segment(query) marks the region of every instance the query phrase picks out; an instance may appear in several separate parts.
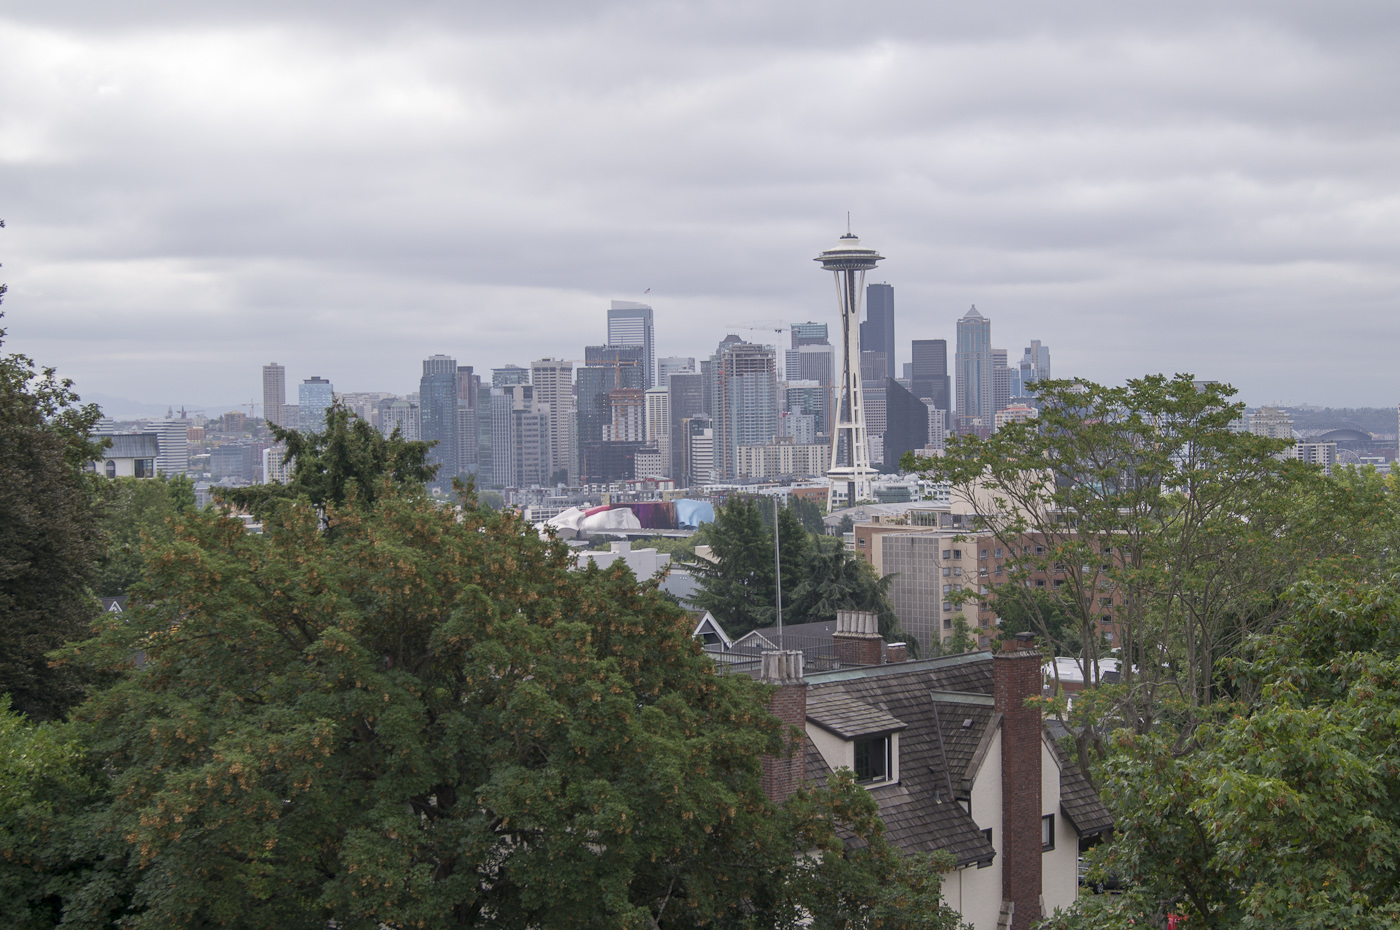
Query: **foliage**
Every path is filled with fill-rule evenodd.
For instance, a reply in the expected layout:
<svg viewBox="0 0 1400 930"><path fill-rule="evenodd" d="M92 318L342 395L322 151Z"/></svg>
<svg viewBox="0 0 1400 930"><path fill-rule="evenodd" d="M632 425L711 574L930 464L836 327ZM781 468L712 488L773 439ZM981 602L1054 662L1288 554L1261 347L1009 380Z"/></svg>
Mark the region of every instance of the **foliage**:
<svg viewBox="0 0 1400 930"><path fill-rule="evenodd" d="M89 834L120 846L67 892L74 901L130 900L126 927L348 928L405 927L796 927L801 911L829 927L870 910L941 919L930 878L891 866L863 789L850 785L813 793L777 812L760 791L761 756L779 749L777 721L763 708L767 689L741 676L719 676L689 634L687 617L620 566L572 571L566 545L541 539L514 515L436 506L421 495L388 495L370 505L283 507L258 536L211 510L184 518L173 543L153 557L124 620L105 619L96 639L69 649L70 659L125 673L74 715L111 780L102 800L84 809ZM814 880L800 874L801 853L827 848ZM848 857L833 836L837 829L857 840Z"/></svg>
<svg viewBox="0 0 1400 930"><path fill-rule="evenodd" d="M102 597L122 596L139 580L144 569L147 547L160 547L174 539L171 519L193 511L195 504L193 482L185 476L161 477L154 479L119 478L115 480L100 523L106 550L97 562L94 589Z"/></svg>
<svg viewBox="0 0 1400 930"><path fill-rule="evenodd" d="M1125 879L1130 890L1112 905L1086 901L1063 927L1127 926L1170 911L1187 915L1190 927L1394 927L1400 917L1400 769L1395 760L1400 722L1400 574L1381 583L1313 582L1299 587L1288 622L1251 642L1244 656L1231 662L1231 674L1250 683L1259 699L1196 727L1187 751L1179 751L1166 727L1145 735L1122 731L1105 766L1105 795L1115 807L1118 835L1099 855L1101 869Z"/></svg>
<svg viewBox="0 0 1400 930"><path fill-rule="evenodd" d="M81 676L49 668L45 655L69 639L83 635L97 609L90 591L94 564L101 551L98 523L101 483L86 467L100 455L101 447L90 438L101 411L94 405L81 405L70 380L58 378L53 368L39 370L25 355L0 356L0 694L10 693L15 709L38 720L59 717L83 692Z"/></svg>
<svg viewBox="0 0 1400 930"><path fill-rule="evenodd" d="M273 483L244 488L218 489L215 494L221 501L250 512L262 520L268 520L280 505L303 498L319 509L329 506L342 507L352 499L368 509L390 486L399 492L418 491L436 473L436 466L426 464L430 443L402 441L397 430L388 438L338 402L326 412L326 428L320 433L304 433L274 425L269 426L276 440L285 446L285 458L293 462L292 479L285 485Z"/></svg>
<svg viewBox="0 0 1400 930"><path fill-rule="evenodd" d="M1315 561L1308 534L1295 532L1297 525L1336 522L1320 496L1321 471L1278 457L1288 443L1230 430L1241 410L1227 385L1154 375L1111 388L1082 380L1037 382L1040 417L1007 425L988 438L956 436L945 457L910 462L934 476L952 481L955 494L975 512L980 530L1009 552L1002 581L988 585L995 609L1022 616L1057 654L1077 658L1086 681L1097 682L1108 647L1101 634L1111 630L1122 656L1122 685L1110 718L1144 734L1158 724L1161 707L1177 706L1184 716L1179 732L1189 737L1192 724L1219 695L1219 661L1233 654L1251 633L1267 630L1281 617L1281 593ZM1083 720L1077 729L1080 764L1087 769L1089 748L1103 749L1103 720ZM1054 582L1039 589L1030 583L1036 577Z"/></svg>
<svg viewBox="0 0 1400 930"><path fill-rule="evenodd" d="M810 499L796 496L790 496L786 507L810 534L821 535L825 534L824 517L824 506Z"/></svg>
<svg viewBox="0 0 1400 930"><path fill-rule="evenodd" d="M710 611L732 637L776 624L772 503L748 497L736 497L717 509L715 521L705 527L705 537L717 561L697 560L691 568L700 581L700 590L693 598L694 607ZM846 551L839 538L808 534L792 508L779 508L777 518L781 556L782 598L785 623L833 622L839 609L861 610L879 613L881 633L891 640L904 638L887 596L889 580L877 578L870 566Z"/></svg>

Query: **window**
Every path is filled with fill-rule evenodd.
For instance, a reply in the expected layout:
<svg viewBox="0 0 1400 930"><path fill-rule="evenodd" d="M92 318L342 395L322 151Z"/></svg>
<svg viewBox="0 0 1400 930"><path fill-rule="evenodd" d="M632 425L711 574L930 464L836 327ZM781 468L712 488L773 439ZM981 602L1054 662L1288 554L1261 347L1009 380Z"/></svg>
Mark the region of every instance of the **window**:
<svg viewBox="0 0 1400 930"><path fill-rule="evenodd" d="M1049 851L1055 848L1055 814L1047 814L1042 817L1042 851Z"/></svg>
<svg viewBox="0 0 1400 930"><path fill-rule="evenodd" d="M943 602L943 609L946 613L953 610L953 604L950 602Z"/></svg>
<svg viewBox="0 0 1400 930"><path fill-rule="evenodd" d="M952 550L942 550L942 557L945 561L952 557Z"/></svg>
<svg viewBox="0 0 1400 930"><path fill-rule="evenodd" d="M943 629L948 630L952 628L952 617L945 617L943 620Z"/></svg>
<svg viewBox="0 0 1400 930"><path fill-rule="evenodd" d="M137 478L148 478L155 477L155 474L152 459L137 459L134 464L134 476Z"/></svg>
<svg viewBox="0 0 1400 930"><path fill-rule="evenodd" d="M959 549L953 549L952 552L952 558L959 561L962 557L962 551Z"/></svg>
<svg viewBox="0 0 1400 930"><path fill-rule="evenodd" d="M1000 560L1003 556L1003 548L997 547L994 551L994 557Z"/></svg>
<svg viewBox="0 0 1400 930"><path fill-rule="evenodd" d="M105 473L107 478L114 479L116 476L116 463L112 460L107 460L105 464Z"/></svg>
<svg viewBox="0 0 1400 930"><path fill-rule="evenodd" d="M979 576L984 577L988 576L988 571L986 567L981 567L979 570Z"/></svg>
<svg viewBox="0 0 1400 930"><path fill-rule="evenodd" d="M1028 545L1023 547L1022 554L1027 556L1031 554L1031 546Z"/></svg>
<svg viewBox="0 0 1400 930"><path fill-rule="evenodd" d="M874 738L859 740L855 743L855 756L854 771L858 782L884 781L889 779L892 767L890 755L891 741L888 735Z"/></svg>
<svg viewBox="0 0 1400 930"><path fill-rule="evenodd" d="M1044 579L1035 579L1035 586L1038 588L1042 588L1046 587Z"/></svg>
<svg viewBox="0 0 1400 930"><path fill-rule="evenodd" d="M994 574L999 576L1003 574L1003 564L996 564L994 570Z"/></svg>
<svg viewBox="0 0 1400 930"><path fill-rule="evenodd" d="M1110 606L1112 602L1111 597L1105 597L1100 597L1099 602L1101 606Z"/></svg>
<svg viewBox="0 0 1400 930"><path fill-rule="evenodd" d="M988 558L988 550L980 550L979 557L980 559L984 560Z"/></svg>
<svg viewBox="0 0 1400 930"><path fill-rule="evenodd" d="M856 544L858 548L866 548L866 539L862 537L856 537Z"/></svg>
<svg viewBox="0 0 1400 930"><path fill-rule="evenodd" d="M992 828L988 828L981 831L988 845L992 845L993 841L993 833ZM977 866L979 869L991 866L993 861L992 857L987 859L978 861ZM968 806L970 814L970 801Z"/></svg>
<svg viewBox="0 0 1400 930"><path fill-rule="evenodd" d="M954 576L961 576L962 572L961 567L954 567L952 570Z"/></svg>
<svg viewBox="0 0 1400 930"><path fill-rule="evenodd" d="M1035 554L1039 556L1040 555L1044 555L1046 550L1044 546L1037 545L1035 548Z"/></svg>
<svg viewBox="0 0 1400 930"><path fill-rule="evenodd" d="M952 569L946 566L942 568L942 574L944 577L948 577L952 574Z"/></svg>
<svg viewBox="0 0 1400 930"><path fill-rule="evenodd" d="M943 584L943 593L947 594L951 592L952 588L952 584Z"/></svg>

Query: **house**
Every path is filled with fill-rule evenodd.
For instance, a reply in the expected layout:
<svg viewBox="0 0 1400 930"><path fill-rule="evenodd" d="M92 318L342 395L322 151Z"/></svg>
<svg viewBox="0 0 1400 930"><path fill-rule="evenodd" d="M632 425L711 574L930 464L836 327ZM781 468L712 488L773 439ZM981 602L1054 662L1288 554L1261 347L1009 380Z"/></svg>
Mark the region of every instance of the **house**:
<svg viewBox="0 0 1400 930"><path fill-rule="evenodd" d="M1042 656L1026 633L996 653L985 651L929 659L806 671L800 649L765 653L757 678L777 686L770 707L776 717L806 736L789 756L764 759L764 788L779 803L804 783L819 782L837 768L850 769L876 800L890 841L910 853L944 851L952 855L956 866L944 876L943 896L976 930L1027 929L1058 907L1067 907L1077 897L1079 851L1112 829L1113 820L1092 787L1047 733L1040 709L1026 701L1042 693ZM864 637L866 657L878 658L889 649L866 618L845 617L847 638Z"/></svg>
<svg viewBox="0 0 1400 930"><path fill-rule="evenodd" d="M118 433L93 436L97 439L109 439L111 444L102 451L102 457L89 467L110 479L121 477L152 478L156 476L155 464L159 456L159 437L154 433Z"/></svg>

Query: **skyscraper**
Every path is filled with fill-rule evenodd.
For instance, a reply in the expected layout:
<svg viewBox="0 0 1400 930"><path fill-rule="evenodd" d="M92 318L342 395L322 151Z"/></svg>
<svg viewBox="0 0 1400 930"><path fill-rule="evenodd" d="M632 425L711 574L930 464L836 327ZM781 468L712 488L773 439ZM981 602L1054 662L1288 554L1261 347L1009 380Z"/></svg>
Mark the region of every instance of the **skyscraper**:
<svg viewBox="0 0 1400 930"><path fill-rule="evenodd" d="M714 466L721 477L727 479L737 476L738 447L745 445L767 445L778 435L779 415L776 353L773 347L740 341L735 337L727 337L719 346L713 359L714 383Z"/></svg>
<svg viewBox="0 0 1400 930"><path fill-rule="evenodd" d="M672 373L696 370L696 359L692 357L664 357L657 360L657 382L655 386L663 388L668 385L668 378Z"/></svg>
<svg viewBox="0 0 1400 930"><path fill-rule="evenodd" d="M849 232L841 237L836 247L822 252L815 260L821 262L823 269L834 273L837 285L842 337L841 369L830 459L828 503L828 512L835 512L839 503L849 505L872 498L871 478L876 473L869 463L869 444L866 432L860 365L861 345L859 323L865 273L883 259L875 250L861 247L858 238Z"/></svg>
<svg viewBox="0 0 1400 930"><path fill-rule="evenodd" d="M529 383L530 370L513 364L507 364L505 367L492 369L492 387L504 387Z"/></svg>
<svg viewBox="0 0 1400 930"><path fill-rule="evenodd" d="M689 487L698 483L695 476L686 468L691 459L689 453L690 421L705 418L704 378L699 372L683 372L672 374L669 379L669 404L671 453L670 460L670 477L675 478L679 487ZM708 480L708 467L701 480Z"/></svg>
<svg viewBox="0 0 1400 930"><path fill-rule="evenodd" d="M1019 364L1020 374L1020 394L1023 396L1031 393L1029 385L1036 381L1047 380L1052 377L1051 373L1050 352L1048 346L1043 346L1039 340L1032 340L1029 346L1025 348L1022 358Z"/></svg>
<svg viewBox="0 0 1400 930"><path fill-rule="evenodd" d="M645 304L628 301L612 300L607 319L607 344L613 346L642 346L643 390L657 385L657 366L654 341L653 308Z"/></svg>
<svg viewBox="0 0 1400 930"><path fill-rule="evenodd" d="M458 374L456 360L447 355L434 355L423 361L419 397L421 437L423 441L435 443L428 453L428 463L440 466L432 485L448 489L459 471L458 424Z"/></svg>
<svg viewBox="0 0 1400 930"><path fill-rule="evenodd" d="M324 431L326 424L325 420L326 412L334 403L334 390L331 382L318 376L313 376L302 383L298 390L298 430L303 433L319 433Z"/></svg>
<svg viewBox="0 0 1400 930"><path fill-rule="evenodd" d="M931 399L937 408L946 411L950 409L950 389L946 340L940 339L912 340L911 391L917 399Z"/></svg>
<svg viewBox="0 0 1400 930"><path fill-rule="evenodd" d="M807 322L794 324L791 328L791 349L795 350L807 345L829 345L828 336L828 328L827 323Z"/></svg>
<svg viewBox="0 0 1400 930"><path fill-rule="evenodd" d="M886 361L886 370L880 373L881 380L885 377L894 378L896 369L895 351L894 288L887 283L869 284L866 290L867 314L866 322L861 323L859 336L862 350L883 353Z"/></svg>
<svg viewBox="0 0 1400 930"><path fill-rule="evenodd" d="M479 448L477 399L480 387L480 377L474 374L473 366L458 366L456 379L457 399L457 428L458 474L465 477L477 472Z"/></svg>
<svg viewBox="0 0 1400 930"><path fill-rule="evenodd" d="M979 313L974 305L957 324L957 337L955 357L956 391L956 407L955 426L958 431L967 431L980 427L990 432L993 422L993 386L990 321Z"/></svg>
<svg viewBox="0 0 1400 930"><path fill-rule="evenodd" d="M1010 402L1011 397L1016 396L1013 392L1013 374L1015 381L1019 382L1019 370L1011 368L1008 364L1008 350L992 348L993 395L992 406L993 415L1007 406Z"/></svg>
<svg viewBox="0 0 1400 930"><path fill-rule="evenodd" d="M282 408L286 403L285 378L285 368L276 362L263 366L262 371L263 405L265 423L282 426Z"/></svg>
<svg viewBox="0 0 1400 930"><path fill-rule="evenodd" d="M546 358L533 361L531 367L531 381L534 388L534 399L536 411L545 415L549 425L550 455L553 470L570 472L574 452L570 445L570 437L575 434L568 423L574 415L573 361Z"/></svg>

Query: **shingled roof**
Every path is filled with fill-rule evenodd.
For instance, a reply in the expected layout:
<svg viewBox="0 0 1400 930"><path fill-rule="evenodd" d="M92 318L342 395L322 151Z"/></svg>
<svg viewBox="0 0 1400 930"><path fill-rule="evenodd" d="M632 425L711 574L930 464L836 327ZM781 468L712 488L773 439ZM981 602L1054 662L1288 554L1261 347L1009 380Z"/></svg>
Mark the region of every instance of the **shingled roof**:
<svg viewBox="0 0 1400 930"><path fill-rule="evenodd" d="M890 841L908 852L947 851L962 867L992 859L995 851L962 803L970 794L972 782L998 732L1001 716L994 708L991 653L976 653L889 665L815 673L808 676L808 720L845 738L900 729L899 784L872 787ZM1112 819L1082 775L1057 747L1061 765L1062 810L1082 836L1112 828ZM814 744L808 739L807 774L810 782L831 772Z"/></svg>

